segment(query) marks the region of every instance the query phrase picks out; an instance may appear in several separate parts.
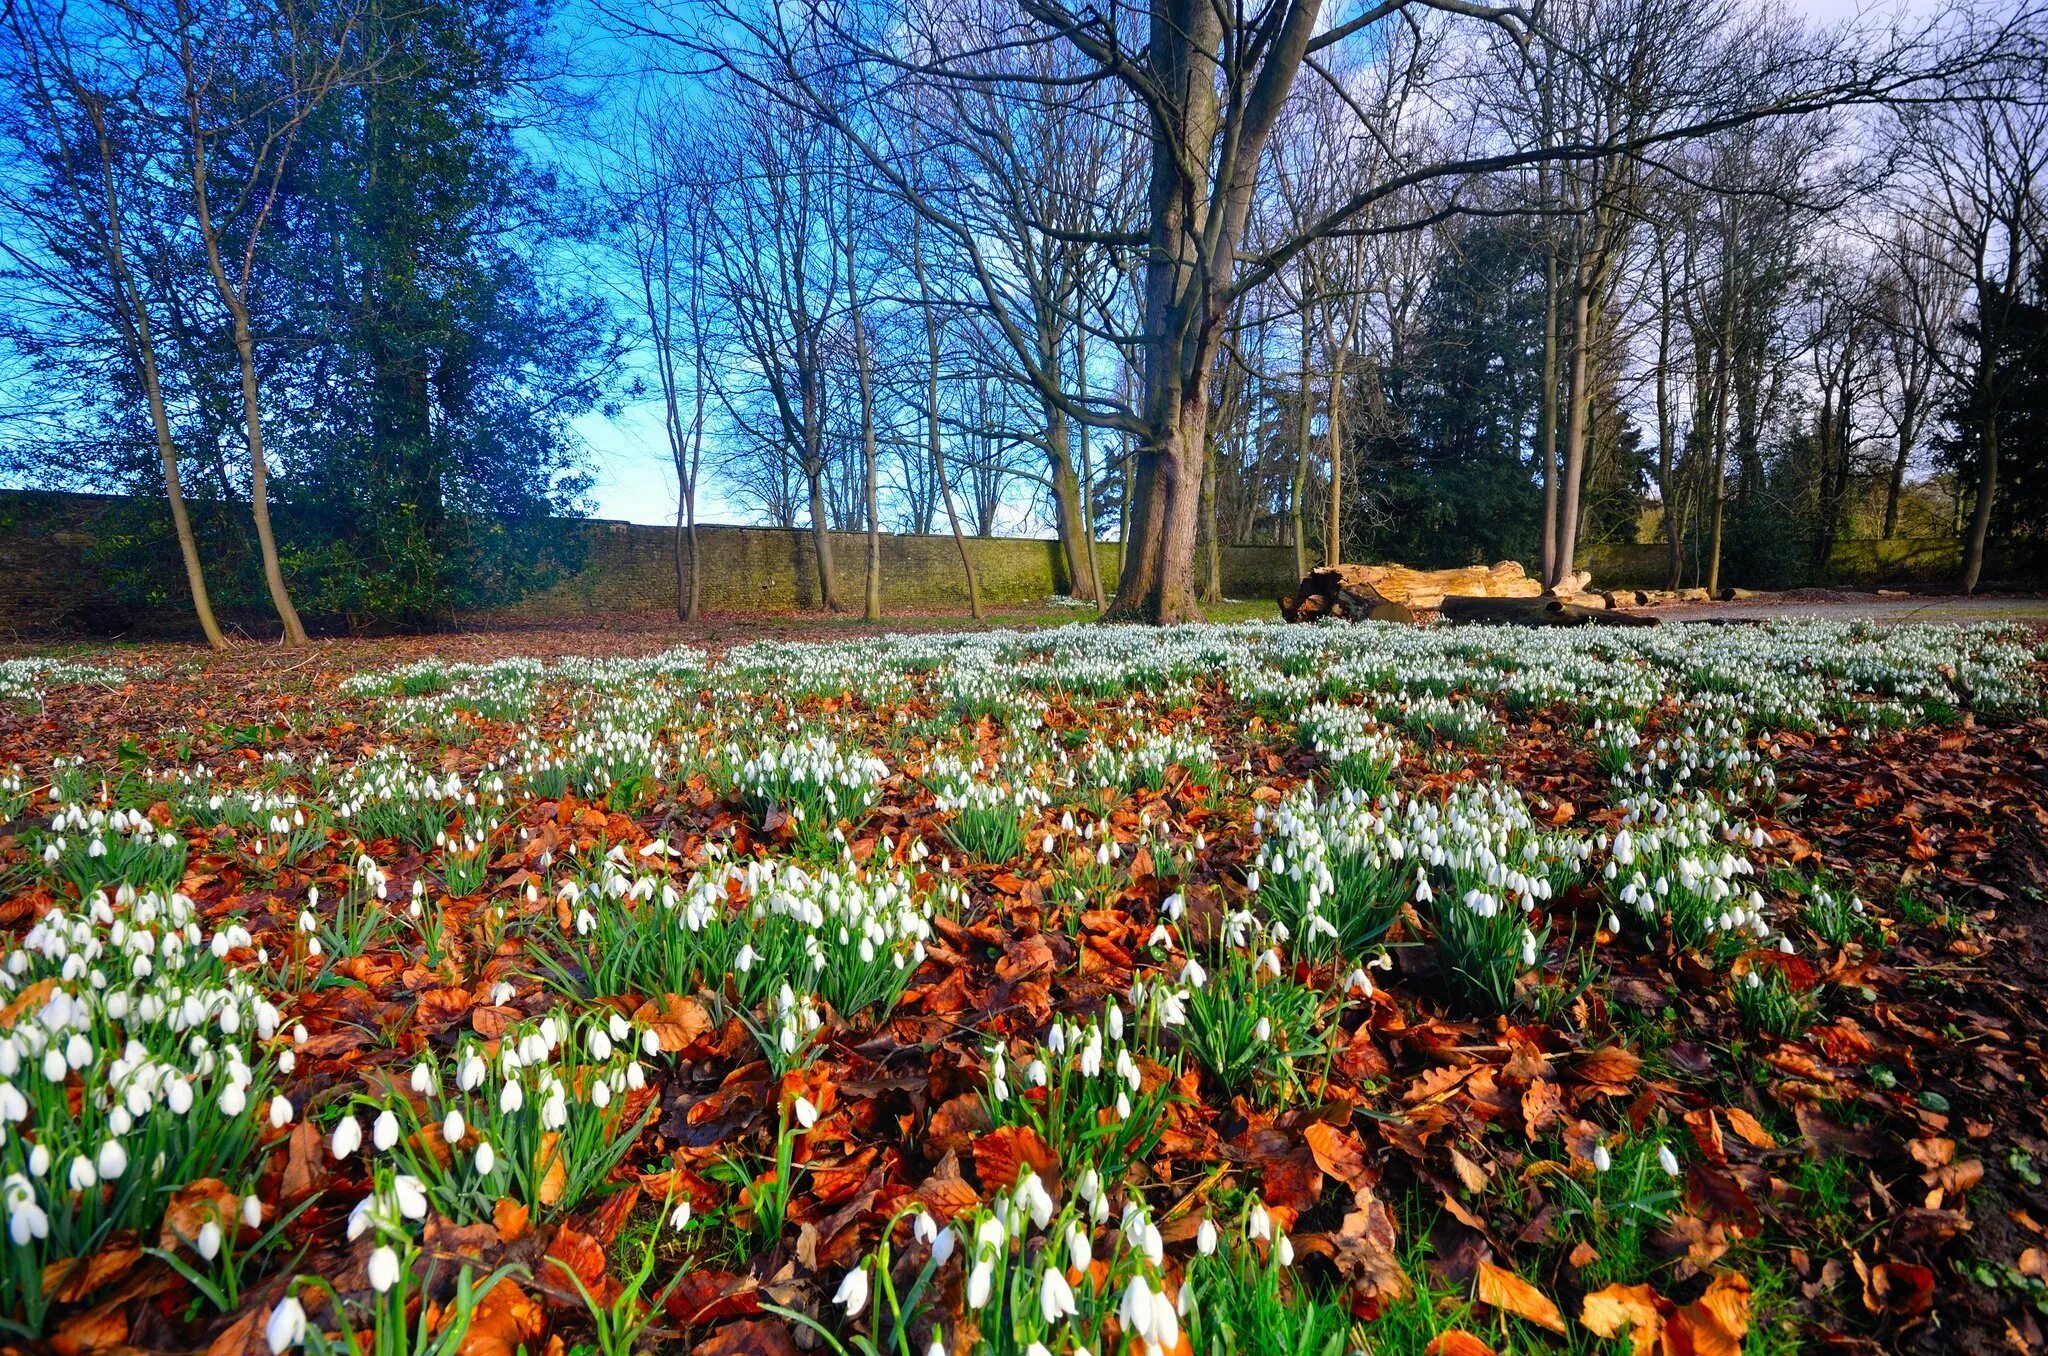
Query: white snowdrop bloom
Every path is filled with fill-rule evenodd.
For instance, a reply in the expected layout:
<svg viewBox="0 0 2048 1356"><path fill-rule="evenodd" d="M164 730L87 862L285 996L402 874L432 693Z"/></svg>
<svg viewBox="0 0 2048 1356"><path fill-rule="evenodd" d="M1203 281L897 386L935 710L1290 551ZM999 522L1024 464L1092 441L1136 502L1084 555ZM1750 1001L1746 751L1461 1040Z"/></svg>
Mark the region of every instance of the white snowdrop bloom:
<svg viewBox="0 0 2048 1356"><path fill-rule="evenodd" d="M1263 1203L1255 1201L1248 1213L1246 1227L1247 1237L1251 1239L1271 1239L1271 1222L1269 1213Z"/></svg>
<svg viewBox="0 0 2048 1356"><path fill-rule="evenodd" d="M96 1163L98 1174L102 1180L111 1181L119 1179L125 1172L128 1166L128 1154L119 1140L109 1139L102 1144L97 1154Z"/></svg>
<svg viewBox="0 0 2048 1356"><path fill-rule="evenodd" d="M375 1148L381 1152L389 1151L398 1141L400 1134L400 1127L397 1117L388 1107L378 1115L373 1124L372 1139Z"/></svg>
<svg viewBox="0 0 2048 1356"><path fill-rule="evenodd" d="M792 1108L795 1120L802 1129L808 1131L815 1126L819 1113L816 1107L807 1097L800 1096L795 1099Z"/></svg>
<svg viewBox="0 0 2048 1356"><path fill-rule="evenodd" d="M381 1245L373 1250L367 1266L367 1274L371 1287L379 1294L387 1293L396 1285L400 1277L400 1260L395 1250L390 1245Z"/></svg>
<svg viewBox="0 0 2048 1356"><path fill-rule="evenodd" d="M966 1289L966 1301L969 1309L977 1311L985 1307L991 1297L993 1282L993 1265L985 1259L977 1262L970 1272Z"/></svg>
<svg viewBox="0 0 2048 1356"><path fill-rule="evenodd" d="M865 1306L869 1295L870 1284L865 1265L857 1267L846 1274L834 1295L834 1302L842 1305L848 1318L857 1316Z"/></svg>
<svg viewBox="0 0 2048 1356"><path fill-rule="evenodd" d="M1674 1177L1680 1176L1681 1168L1676 1156L1668 1145L1660 1145L1658 1152L1658 1163L1667 1176Z"/></svg>
<svg viewBox="0 0 2048 1356"><path fill-rule="evenodd" d="M417 1177L402 1174L393 1178L393 1193L401 1214L404 1218L417 1221L425 1218L429 1206L424 1186Z"/></svg>
<svg viewBox="0 0 2048 1356"><path fill-rule="evenodd" d="M1205 1256L1213 1255L1218 1247L1218 1232L1212 1220L1205 1216L1197 1232L1196 1239L1198 1254Z"/></svg>
<svg viewBox="0 0 2048 1356"><path fill-rule="evenodd" d="M508 1115L515 1113L523 1107L525 1098L524 1088L520 1081L516 1077L508 1078L502 1086L498 1100L501 1112Z"/></svg>
<svg viewBox="0 0 2048 1356"><path fill-rule="evenodd" d="M1610 1152L1604 1144L1599 1144L1594 1147L1592 1154L1592 1162L1596 1171L1603 1173L1611 1169L1612 1163Z"/></svg>
<svg viewBox="0 0 2048 1356"><path fill-rule="evenodd" d="M1078 1305L1072 1289L1058 1268L1049 1266L1045 1270L1040 1290L1040 1311L1043 1319L1049 1326L1078 1313Z"/></svg>
<svg viewBox="0 0 2048 1356"><path fill-rule="evenodd" d="M194 1250L202 1260L212 1262L219 1254L223 1241L223 1234L219 1223L211 1218L202 1223L193 1241Z"/></svg>
<svg viewBox="0 0 2048 1356"><path fill-rule="evenodd" d="M363 1141L363 1133L360 1121L353 1115L344 1116L337 1124L330 1141L332 1155L338 1160L347 1158L359 1149Z"/></svg>
<svg viewBox="0 0 2048 1356"><path fill-rule="evenodd" d="M482 1140L474 1154L474 1165L476 1173L481 1176L489 1176L496 1168L496 1156L494 1148L488 1140Z"/></svg>
<svg viewBox="0 0 2048 1356"><path fill-rule="evenodd" d="M284 1352L304 1342L307 1326L307 1317L302 1305L295 1297L288 1296L273 1306L265 1326L265 1341L272 1356L283 1356Z"/></svg>
<svg viewBox="0 0 2048 1356"><path fill-rule="evenodd" d="M442 1135L445 1142L451 1145L459 1144L467 1132L466 1120L459 1108L451 1108L442 1122Z"/></svg>

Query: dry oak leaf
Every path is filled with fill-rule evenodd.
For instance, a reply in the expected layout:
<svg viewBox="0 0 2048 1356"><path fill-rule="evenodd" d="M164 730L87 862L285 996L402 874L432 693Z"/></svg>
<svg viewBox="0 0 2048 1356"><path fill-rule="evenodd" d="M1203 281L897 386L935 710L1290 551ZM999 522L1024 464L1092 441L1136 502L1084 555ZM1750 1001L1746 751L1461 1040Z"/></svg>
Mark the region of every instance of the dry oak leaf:
<svg viewBox="0 0 2048 1356"><path fill-rule="evenodd" d="M1641 1057L1624 1047L1612 1045L1588 1052L1575 1060L1570 1069L1571 1079L1606 1089L1624 1089L1637 1075L1641 1066Z"/></svg>
<svg viewBox="0 0 2048 1356"><path fill-rule="evenodd" d="M691 1356L800 1356L786 1324L775 1320L741 1320L726 1325L692 1349Z"/></svg>
<svg viewBox="0 0 2048 1356"><path fill-rule="evenodd" d="M1036 1131L1028 1126L1003 1126L990 1131L975 1141L973 1151L977 1175L985 1190L997 1192L1015 1188L1026 1166L1035 1172L1048 1191L1056 1192L1059 1184L1058 1160Z"/></svg>
<svg viewBox="0 0 2048 1356"><path fill-rule="evenodd" d="M300 1120L289 1135L287 1161L277 1190L282 1201L295 1202L324 1188L329 1178L327 1143L318 1126L309 1117Z"/></svg>
<svg viewBox="0 0 2048 1356"><path fill-rule="evenodd" d="M1525 1133L1532 1141L1562 1119L1564 1107L1562 1096L1555 1082L1546 1079L1531 1083L1522 1094L1521 1105Z"/></svg>
<svg viewBox="0 0 2048 1356"><path fill-rule="evenodd" d="M478 1302L457 1356L518 1356L522 1349L532 1351L546 1329L545 1313L541 1305L509 1278L501 1278L487 1290Z"/></svg>
<svg viewBox="0 0 2048 1356"><path fill-rule="evenodd" d="M1496 1356L1494 1349L1481 1339L1461 1328L1450 1328L1434 1337L1424 1350L1424 1356Z"/></svg>
<svg viewBox="0 0 2048 1356"><path fill-rule="evenodd" d="M84 1311L68 1318L50 1338L49 1349L59 1356L81 1356L85 1353L126 1347L130 1333L125 1303L115 1303Z"/></svg>
<svg viewBox="0 0 2048 1356"><path fill-rule="evenodd" d="M559 1133L551 1131L544 1134L535 1154L535 1166L539 1171L540 1180L537 1192L538 1201L543 1206L551 1206L557 1203L567 1188L568 1180L565 1157L558 1149L560 1138Z"/></svg>
<svg viewBox="0 0 2048 1356"><path fill-rule="evenodd" d="M1568 1332L1563 1316L1557 1305L1533 1285L1512 1273L1487 1261L1480 1261L1476 1275L1475 1300L1493 1307L1505 1310L1560 1334Z"/></svg>
<svg viewBox="0 0 2048 1356"><path fill-rule="evenodd" d="M1761 1149L1774 1149L1778 1147L1778 1140L1748 1110L1730 1106L1722 1109L1722 1113L1727 1119L1730 1127L1740 1138L1753 1147Z"/></svg>
<svg viewBox="0 0 2048 1356"><path fill-rule="evenodd" d="M61 1303L77 1303L128 1272L142 1257L141 1247L132 1245L101 1246L83 1258L63 1258L50 1262L43 1268L41 1281L42 1291Z"/></svg>
<svg viewBox="0 0 2048 1356"><path fill-rule="evenodd" d="M1304 1136L1317 1165L1327 1175L1349 1186L1368 1170L1363 1147L1356 1135L1323 1121L1314 1121L1305 1128Z"/></svg>
<svg viewBox="0 0 2048 1356"><path fill-rule="evenodd" d="M1665 1320L1656 1291L1647 1284L1627 1285L1616 1283L1585 1296L1581 1308L1580 1323L1599 1337L1613 1339L1627 1332L1634 1356L1650 1356L1660 1344Z"/></svg>
<svg viewBox="0 0 2048 1356"><path fill-rule="evenodd" d="M696 999L671 994L641 1004L634 1014L635 1022L654 1032L662 1053L678 1053L689 1049L702 1037L712 1031L714 1025L708 1012Z"/></svg>
<svg viewBox="0 0 2048 1356"><path fill-rule="evenodd" d="M242 1315L215 1337L205 1351L204 1356L249 1356L253 1352L267 1353L268 1349L264 1339L264 1328L269 1312L268 1308L260 1305L246 1309Z"/></svg>
<svg viewBox="0 0 2048 1356"><path fill-rule="evenodd" d="M196 1240L204 1224L211 1221L221 1228L224 1234L231 1234L238 1222L241 1198L219 1179L204 1178L192 1181L174 1192L167 1204L158 1244L162 1249L174 1251L181 1247L189 1249Z"/></svg>
<svg viewBox="0 0 2048 1356"><path fill-rule="evenodd" d="M1700 1299L1678 1310L1667 1323L1666 1348L1674 1356L1687 1352L1692 1356L1739 1356L1751 1319L1751 1288L1746 1278L1734 1272L1716 1276Z"/></svg>
<svg viewBox="0 0 2048 1356"><path fill-rule="evenodd" d="M502 1198L495 1203L493 1210L493 1223L501 1239L509 1244L524 1236L530 1227L530 1210L526 1205L508 1198Z"/></svg>

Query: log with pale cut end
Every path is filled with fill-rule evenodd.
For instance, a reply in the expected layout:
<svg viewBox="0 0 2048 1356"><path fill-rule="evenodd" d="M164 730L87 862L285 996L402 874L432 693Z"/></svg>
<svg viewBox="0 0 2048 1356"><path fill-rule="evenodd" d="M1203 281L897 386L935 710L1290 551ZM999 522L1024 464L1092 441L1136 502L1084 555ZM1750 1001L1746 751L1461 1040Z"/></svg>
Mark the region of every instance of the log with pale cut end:
<svg viewBox="0 0 2048 1356"><path fill-rule="evenodd" d="M1425 571L1395 564L1376 565L1348 564L1320 567L1305 575L1293 597L1280 600L1281 611L1288 621L1313 621L1327 616L1356 621L1373 617L1374 611L1390 604L1411 612L1437 609L1449 595L1507 598L1533 598L1544 592L1540 583L1527 575L1520 563L1509 561L1494 565Z"/></svg>

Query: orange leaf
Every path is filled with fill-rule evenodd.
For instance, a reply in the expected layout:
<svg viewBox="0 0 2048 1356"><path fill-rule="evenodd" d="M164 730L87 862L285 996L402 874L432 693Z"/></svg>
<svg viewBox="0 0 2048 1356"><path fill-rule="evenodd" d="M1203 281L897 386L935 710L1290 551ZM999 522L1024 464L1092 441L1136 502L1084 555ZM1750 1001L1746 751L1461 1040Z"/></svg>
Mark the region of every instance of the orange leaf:
<svg viewBox="0 0 2048 1356"><path fill-rule="evenodd" d="M1003 1126L990 1131L975 1141L973 1151L977 1175L986 1191L993 1192L1008 1190L1016 1185L1026 1166L1033 1170L1050 1191L1058 1187L1058 1161L1035 1130L1028 1126Z"/></svg>
<svg viewBox="0 0 2048 1356"><path fill-rule="evenodd" d="M1322 1121L1314 1121L1305 1129L1304 1136L1319 1168L1328 1175L1348 1185L1367 1171L1367 1167L1362 1146L1354 1135Z"/></svg>
<svg viewBox="0 0 2048 1356"><path fill-rule="evenodd" d="M1753 1147L1764 1149L1772 1149L1778 1147L1777 1139L1748 1111L1737 1107L1727 1107L1722 1110L1732 1130L1742 1139Z"/></svg>
<svg viewBox="0 0 2048 1356"><path fill-rule="evenodd" d="M1669 1326L1674 1338L1685 1334L1690 1340L1685 1349L1697 1356L1738 1356L1750 1324L1751 1290L1745 1277L1733 1273L1717 1276L1698 1301L1681 1309L1671 1318Z"/></svg>
<svg viewBox="0 0 2048 1356"><path fill-rule="evenodd" d="M535 1350L547 1326L543 1307L510 1279L505 1277L493 1285L478 1303L459 1349L459 1356L518 1356L522 1350Z"/></svg>
<svg viewBox="0 0 2048 1356"><path fill-rule="evenodd" d="M224 1234L231 1238L237 1225L240 1200L233 1190L217 1179L203 1178L188 1183L173 1193L167 1204L158 1244L162 1249L174 1251L182 1247L189 1249L197 1239L203 1225L210 1221L219 1226Z"/></svg>
<svg viewBox="0 0 2048 1356"><path fill-rule="evenodd" d="M1512 1273L1489 1262L1481 1261L1477 1270L1475 1298L1480 1302L1515 1314L1531 1322L1561 1334L1567 1331L1563 1316L1556 1304L1531 1284Z"/></svg>
<svg viewBox="0 0 2048 1356"><path fill-rule="evenodd" d="M1648 1285L1625 1285L1616 1283L1585 1296L1582 1305L1580 1322L1599 1337L1612 1339L1627 1331L1634 1356L1648 1356L1658 1345L1665 1322L1656 1292Z"/></svg>
<svg viewBox="0 0 2048 1356"><path fill-rule="evenodd" d="M712 1030L713 1023L708 1012L696 999L667 994L657 1002L645 1002L635 1011L634 1020L654 1032L663 1053L678 1053L688 1049L701 1037Z"/></svg>
<svg viewBox="0 0 2048 1356"><path fill-rule="evenodd" d="M560 1135L553 1131L544 1135L536 1152L535 1165L541 1175L537 1195L539 1203L543 1206L552 1206L558 1202L566 1189L568 1183L565 1158L558 1150Z"/></svg>
<svg viewBox="0 0 2048 1356"><path fill-rule="evenodd" d="M1494 1350L1483 1340L1460 1328L1451 1328L1437 1335L1424 1350L1424 1356L1496 1356Z"/></svg>

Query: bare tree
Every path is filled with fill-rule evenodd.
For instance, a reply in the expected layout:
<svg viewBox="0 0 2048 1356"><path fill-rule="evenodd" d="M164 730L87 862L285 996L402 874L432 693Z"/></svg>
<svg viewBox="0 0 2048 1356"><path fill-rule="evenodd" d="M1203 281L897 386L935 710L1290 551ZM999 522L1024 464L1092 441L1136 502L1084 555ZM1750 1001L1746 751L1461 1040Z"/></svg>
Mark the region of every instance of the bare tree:
<svg viewBox="0 0 2048 1356"><path fill-rule="evenodd" d="M1965 537L1960 586L1973 593L1980 583L2000 471L2000 424L2007 392L2001 352L2027 300L2024 271L2048 241L2048 108L2017 73L1987 83L1977 98L1916 109L1904 124L1913 175L1936 210L1927 214L1928 239L1922 259L1949 272L1970 294L1972 347L1955 365L1954 378L1968 394L1977 473L1972 511Z"/></svg>
<svg viewBox="0 0 2048 1356"><path fill-rule="evenodd" d="M0 252L35 289L112 335L143 394L194 614L211 649L228 645L214 614L184 493L179 453L167 408L152 315L157 300L148 260L140 254L131 219L151 197L151 179L161 174L166 149L148 114L150 69L105 59L108 51L147 49L75 39L65 10L9 6L1 16L6 44L0 58L5 130L26 173L0 175L0 198L14 218L15 230L0 237ZM118 40L118 32L96 36Z"/></svg>
<svg viewBox="0 0 2048 1356"><path fill-rule="evenodd" d="M144 9L149 0L117 0L138 30L171 54L177 72L193 218L214 286L228 319L239 367L252 508L266 585L289 644L303 644L307 637L283 577L270 511L256 332L252 310L258 250L299 136L322 98L363 73L350 67L350 38L358 14L353 4L308 4L298 0L237 0L230 4L201 6L193 0L168 0L163 9ZM215 178L221 166L231 167L225 180Z"/></svg>

